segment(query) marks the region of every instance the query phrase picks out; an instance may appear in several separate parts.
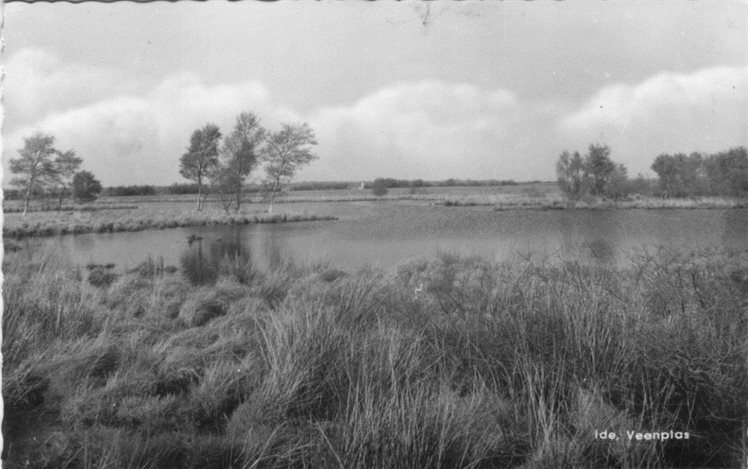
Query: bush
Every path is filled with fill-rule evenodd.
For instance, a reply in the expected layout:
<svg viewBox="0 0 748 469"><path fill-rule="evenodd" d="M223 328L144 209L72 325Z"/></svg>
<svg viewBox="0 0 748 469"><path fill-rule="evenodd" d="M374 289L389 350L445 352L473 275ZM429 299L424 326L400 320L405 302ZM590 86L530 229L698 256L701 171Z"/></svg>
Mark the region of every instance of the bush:
<svg viewBox="0 0 748 469"><path fill-rule="evenodd" d="M375 179L372 185L372 193L377 196L385 196L388 192L388 188L385 180L380 178Z"/></svg>

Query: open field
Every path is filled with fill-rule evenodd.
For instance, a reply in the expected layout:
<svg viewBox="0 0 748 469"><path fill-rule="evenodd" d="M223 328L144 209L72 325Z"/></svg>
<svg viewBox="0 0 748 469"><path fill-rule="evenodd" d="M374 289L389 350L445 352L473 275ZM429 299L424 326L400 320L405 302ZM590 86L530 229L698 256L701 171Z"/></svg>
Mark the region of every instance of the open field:
<svg viewBox="0 0 748 469"><path fill-rule="evenodd" d="M3 327L4 467L343 467L347 468L464 467L736 467L746 456L741 444L748 408L748 257L723 253L673 254L642 258L625 270L578 265L501 265L449 255L401 266L395 275L367 269L349 275L324 265L278 265L260 272L245 259L225 258L217 284L195 288L180 275L147 265L135 272L83 282L79 271L49 253L23 251L6 260ZM621 436L612 442L594 437L607 429Z"/></svg>

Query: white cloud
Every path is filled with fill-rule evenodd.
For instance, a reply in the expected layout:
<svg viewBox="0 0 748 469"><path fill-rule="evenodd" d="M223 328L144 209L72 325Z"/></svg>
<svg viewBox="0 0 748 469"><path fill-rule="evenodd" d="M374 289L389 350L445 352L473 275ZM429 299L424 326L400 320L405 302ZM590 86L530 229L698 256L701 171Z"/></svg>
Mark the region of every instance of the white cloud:
<svg viewBox="0 0 748 469"><path fill-rule="evenodd" d="M117 96L72 109L50 113L33 123L19 127L9 133L4 140L5 160L15 157L15 150L22 147L24 138L36 131L50 133L56 137L57 146L62 149L74 149L84 160L84 166L97 174L105 185L136 184L152 183L165 184L179 180L178 161L188 144L191 133L208 122L215 122L225 133L231 130L235 116L243 111L254 111L269 127L294 116L293 112L273 104L268 92L262 84L253 82L230 85L207 86L191 74L168 78L144 96Z"/></svg>
<svg viewBox="0 0 748 469"><path fill-rule="evenodd" d="M211 121L228 134L238 113L248 110L257 114L268 129L276 129L281 122L307 121L317 134L320 159L301 171L296 178L311 180L370 180L376 177L439 179L451 178L552 179L555 160L562 149L584 149L589 143L604 142L611 146L614 159L626 164L632 174L647 170L657 153L679 151L716 151L746 143L748 103L748 70L744 67L710 69L690 74L662 73L633 86L621 84L602 88L578 109L570 112L566 100L520 101L511 90L435 80L404 82L382 88L346 105L319 108L306 113L282 106L264 83L254 80L210 85L191 73L171 75L153 86L144 85L121 92L121 74L63 62L40 51L26 51L11 58L12 78L6 85L6 128L3 143L4 165L23 144L23 139L37 129L55 135L60 149L74 149L105 185L136 184L168 184L180 180L178 162L194 130ZM16 75L24 70L30 71L29 84Z"/></svg>
<svg viewBox="0 0 748 469"><path fill-rule="evenodd" d="M499 177L522 166L520 159L513 155L507 143L511 140L512 117L519 111L515 97L507 90L487 90L468 84L452 84L435 81L404 83L380 90L348 106L320 109L310 117L311 126L318 130L320 145L319 152L325 157L304 172L304 176L316 179L370 179L377 176L432 179L450 177Z"/></svg>
<svg viewBox="0 0 748 469"><path fill-rule="evenodd" d="M274 129L282 122L308 121L316 133L320 144L316 151L321 158L297 176L306 179L371 179L377 176L434 179L450 177L514 177L528 170L526 160L513 149L515 121L520 109L513 95L505 90L486 90L469 84L451 84L433 81L400 84L380 90L348 106L320 109L306 116L277 104L266 87L258 81L207 86L195 75L185 74L168 78L143 96L119 96L72 109L56 112L10 133L4 150L11 152L22 145L23 138L38 129L55 135L60 148L73 148L84 160L84 165L98 175L105 185L156 183L165 184L178 180L178 160L187 145L191 132L208 122L217 123L225 133L229 132L237 113L248 110L256 113L267 128Z"/></svg>
<svg viewBox="0 0 748 469"><path fill-rule="evenodd" d="M125 92L133 88L133 84L122 74L110 69L65 62L59 58L40 49L23 49L12 56L5 64L4 97L5 113L7 117L6 125L16 126L26 124L43 117L52 112L59 112L95 102L112 94Z"/></svg>
<svg viewBox="0 0 748 469"><path fill-rule="evenodd" d="M662 73L635 85L620 84L603 88L585 103L581 108L561 120L560 128L577 146L593 142L604 142L611 146L614 157L629 165L633 172L646 171L654 158L664 152L717 151L748 143L748 67L720 67L702 70L691 74Z"/></svg>

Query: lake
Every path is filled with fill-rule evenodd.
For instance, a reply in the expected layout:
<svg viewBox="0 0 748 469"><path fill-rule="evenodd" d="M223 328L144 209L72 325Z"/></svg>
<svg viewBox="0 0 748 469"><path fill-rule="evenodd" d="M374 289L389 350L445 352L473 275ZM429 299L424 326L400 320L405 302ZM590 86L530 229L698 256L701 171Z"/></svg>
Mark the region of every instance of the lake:
<svg viewBox="0 0 748 469"><path fill-rule="evenodd" d="M332 214L340 217L339 221L330 221L228 226L220 225L118 233L71 235L42 240L43 244L55 247L78 263L115 263L118 270L134 267L148 258L189 270L199 269L210 270L222 256L239 254L250 257L258 266L265 267L281 259L289 259L300 263L321 261L350 272L369 265L393 271L398 265L417 259L432 258L439 250L469 255L479 255L495 261L512 261L530 256L534 262L553 262L570 258L610 265L625 265L632 256L646 251L652 253L661 248L695 250L707 248L748 249L748 209L574 210L527 210L493 211L491 207L446 207L408 201L299 204L296 208L322 215Z"/></svg>

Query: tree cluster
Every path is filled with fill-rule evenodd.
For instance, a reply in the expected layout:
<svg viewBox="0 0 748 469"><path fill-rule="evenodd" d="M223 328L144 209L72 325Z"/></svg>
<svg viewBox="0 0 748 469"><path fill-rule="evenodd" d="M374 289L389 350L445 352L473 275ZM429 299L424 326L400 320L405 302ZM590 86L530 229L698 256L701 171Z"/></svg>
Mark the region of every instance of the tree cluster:
<svg viewBox="0 0 748 469"><path fill-rule="evenodd" d="M667 197L684 197L702 195L747 196L748 192L748 157L745 147L737 147L729 150L710 155L695 152L688 155L682 153L658 155L651 167L658 174L658 187L660 195Z"/></svg>
<svg viewBox="0 0 748 469"><path fill-rule="evenodd" d="M647 180L642 176L632 180L627 178L626 169L623 165L617 164L610 159L610 149L604 145L590 145L588 152L583 156L576 152L571 154L567 151L562 152L556 164L557 181L564 195L571 200L577 200L586 196L618 198L634 193L657 195L664 197L687 197L707 195L717 196L748 197L748 155L745 147L737 147L714 154L691 153L661 154L655 158L651 168L658 176L656 184Z"/></svg>
<svg viewBox="0 0 748 469"><path fill-rule="evenodd" d="M283 184L290 181L299 167L307 164L318 157L311 150L317 143L313 130L305 123L298 124L284 123L279 131L273 132L267 131L253 113L244 112L238 116L233 130L224 139L219 129L215 124L206 124L203 128L193 131L187 151L180 159L180 174L187 179L194 181L197 187L197 211L202 210L205 199L209 191L215 192L222 207L228 212L232 205L239 211L246 179L259 164L264 163L266 175L265 185L268 189L269 197L269 212L271 212L275 196L281 189Z"/></svg>
<svg viewBox="0 0 748 469"><path fill-rule="evenodd" d="M157 190L155 186L151 185L129 185L127 186L116 186L108 187L103 190L103 194L109 196L152 196L157 194Z"/></svg>
<svg viewBox="0 0 748 469"><path fill-rule="evenodd" d="M587 154L583 156L578 152L571 154L564 149L556 165L557 180L560 188L566 197L572 200L577 200L586 196L607 197L616 199L626 195L627 170L624 165L615 163L610 157L610 148L605 145L589 145Z"/></svg>
<svg viewBox="0 0 748 469"><path fill-rule="evenodd" d="M61 151L54 147L55 136L38 132L24 139L24 147L18 150L20 157L10 160L10 171L16 176L11 181L11 185L18 188L19 193L23 194L24 205L23 216L28 212L32 197L52 197L58 200L58 208L62 207L62 202L66 196L72 195L77 202L88 202L94 200L101 191L101 185L91 173L86 171L77 172L82 162L73 150Z"/></svg>

